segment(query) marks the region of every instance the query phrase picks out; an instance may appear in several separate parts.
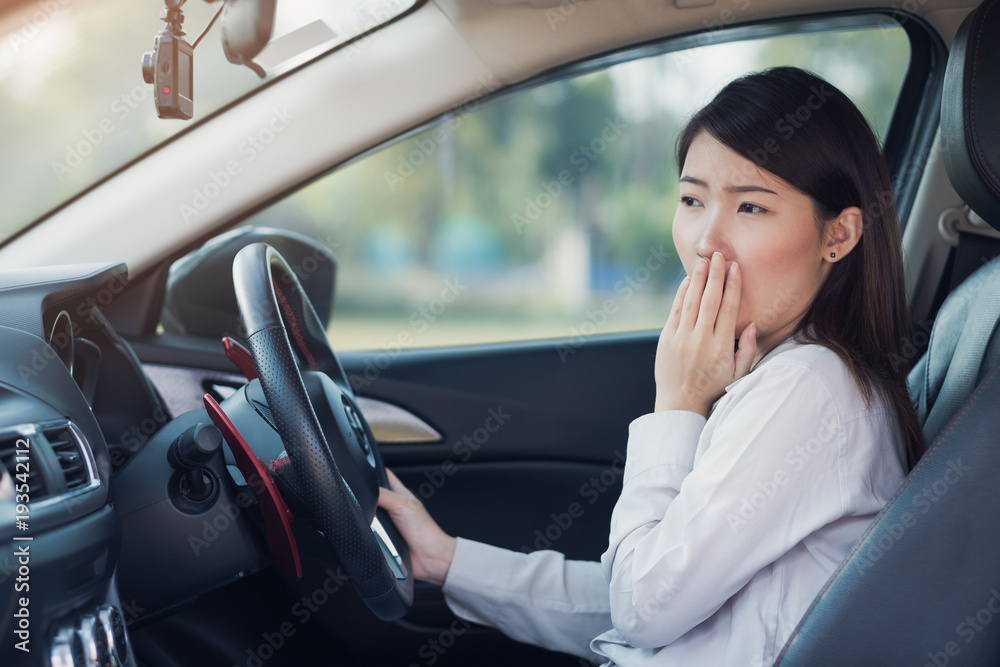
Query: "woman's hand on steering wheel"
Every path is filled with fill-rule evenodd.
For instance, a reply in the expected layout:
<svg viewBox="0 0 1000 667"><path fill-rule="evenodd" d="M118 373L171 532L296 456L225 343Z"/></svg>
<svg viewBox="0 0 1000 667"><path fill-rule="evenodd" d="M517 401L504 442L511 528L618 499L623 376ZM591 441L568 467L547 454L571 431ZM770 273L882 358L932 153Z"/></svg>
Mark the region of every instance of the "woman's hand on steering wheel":
<svg viewBox="0 0 1000 667"><path fill-rule="evenodd" d="M386 468L390 489L381 488L378 502L378 506L386 510L409 546L410 550L412 573L414 578L438 585L443 585L455 551L457 540L443 531L430 515L419 498L408 489L390 469Z"/></svg>

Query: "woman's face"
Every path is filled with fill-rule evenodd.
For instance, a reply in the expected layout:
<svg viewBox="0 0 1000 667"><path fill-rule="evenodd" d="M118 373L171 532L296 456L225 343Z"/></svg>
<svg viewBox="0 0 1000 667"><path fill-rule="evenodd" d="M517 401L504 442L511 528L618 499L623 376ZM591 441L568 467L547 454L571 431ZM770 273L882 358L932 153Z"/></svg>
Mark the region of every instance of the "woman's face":
<svg viewBox="0 0 1000 667"><path fill-rule="evenodd" d="M810 198L731 150L706 132L700 132L692 142L680 178L680 199L673 222L673 239L686 273L691 276L700 258L711 259L714 252L721 252L727 267L733 262L738 263L743 275L743 285L735 337L752 321L757 323L758 356L768 351L794 328L822 284L831 267L815 219Z"/></svg>

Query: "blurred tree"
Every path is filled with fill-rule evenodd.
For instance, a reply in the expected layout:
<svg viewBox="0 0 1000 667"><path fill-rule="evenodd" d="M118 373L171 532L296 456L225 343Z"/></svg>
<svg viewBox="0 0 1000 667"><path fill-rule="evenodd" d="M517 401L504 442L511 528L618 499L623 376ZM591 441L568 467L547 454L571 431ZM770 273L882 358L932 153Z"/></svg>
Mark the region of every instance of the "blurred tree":
<svg viewBox="0 0 1000 667"><path fill-rule="evenodd" d="M608 298L619 299L620 308L601 331L659 327L682 271L676 257L627 302L615 293L615 285L639 268L653 247L672 254L671 222L677 202L677 172L673 154L675 137L690 113L735 75L776 65L794 64L814 71L849 93L883 136L910 57L904 30L884 28L791 35L738 44L725 44L639 60L564 81L551 82L492 103L457 109L436 125L344 167L255 217L250 223L296 224L303 233L335 243L344 279L338 298L338 327L373 317L385 318L386 340L407 327L407 315L433 297L445 279L456 278L469 283L469 296L463 296L419 343L491 340L568 334ZM579 276L586 299L580 307L549 281L554 270ZM582 274L568 253L586 253Z"/></svg>

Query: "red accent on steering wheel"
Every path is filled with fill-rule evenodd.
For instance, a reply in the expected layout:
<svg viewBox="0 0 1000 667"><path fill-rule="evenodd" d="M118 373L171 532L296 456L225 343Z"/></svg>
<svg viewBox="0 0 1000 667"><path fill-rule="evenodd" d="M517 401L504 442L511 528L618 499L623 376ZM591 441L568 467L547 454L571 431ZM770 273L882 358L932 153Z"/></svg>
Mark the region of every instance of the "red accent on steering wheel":
<svg viewBox="0 0 1000 667"><path fill-rule="evenodd" d="M252 359L252 355L245 347L229 336L224 336L222 340L227 357L231 360L249 381L256 379L258 375Z"/></svg>
<svg viewBox="0 0 1000 667"><path fill-rule="evenodd" d="M266 539L269 551L273 559L287 574L295 579L302 578L302 567L296 542L291 527L292 514L276 486L270 471L253 452L241 434L216 401L210 394L205 394L203 399L207 411L214 424L218 427L233 453L236 463L256 498L264 521Z"/></svg>

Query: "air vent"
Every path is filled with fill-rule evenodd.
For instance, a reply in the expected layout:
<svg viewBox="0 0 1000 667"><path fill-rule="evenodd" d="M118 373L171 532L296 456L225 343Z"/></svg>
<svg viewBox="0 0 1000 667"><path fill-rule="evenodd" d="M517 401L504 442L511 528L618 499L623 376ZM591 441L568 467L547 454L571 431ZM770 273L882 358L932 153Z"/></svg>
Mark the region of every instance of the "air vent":
<svg viewBox="0 0 1000 667"><path fill-rule="evenodd" d="M89 486L91 482L91 477L88 462L85 456L82 443L76 433L69 426L65 425L44 428L42 432L49 443L57 462L65 477L67 491L72 491Z"/></svg>
<svg viewBox="0 0 1000 667"><path fill-rule="evenodd" d="M33 443L29 443L28 447L24 447L24 441L30 440L25 436L15 433L7 433L0 437L0 461L13 478L16 485L20 485L24 480L25 468L28 472L27 479L29 486L29 496L33 501L49 495L42 472L42 468L31 450ZM26 464L18 467L19 461ZM21 446L18 446L18 440L22 441Z"/></svg>

